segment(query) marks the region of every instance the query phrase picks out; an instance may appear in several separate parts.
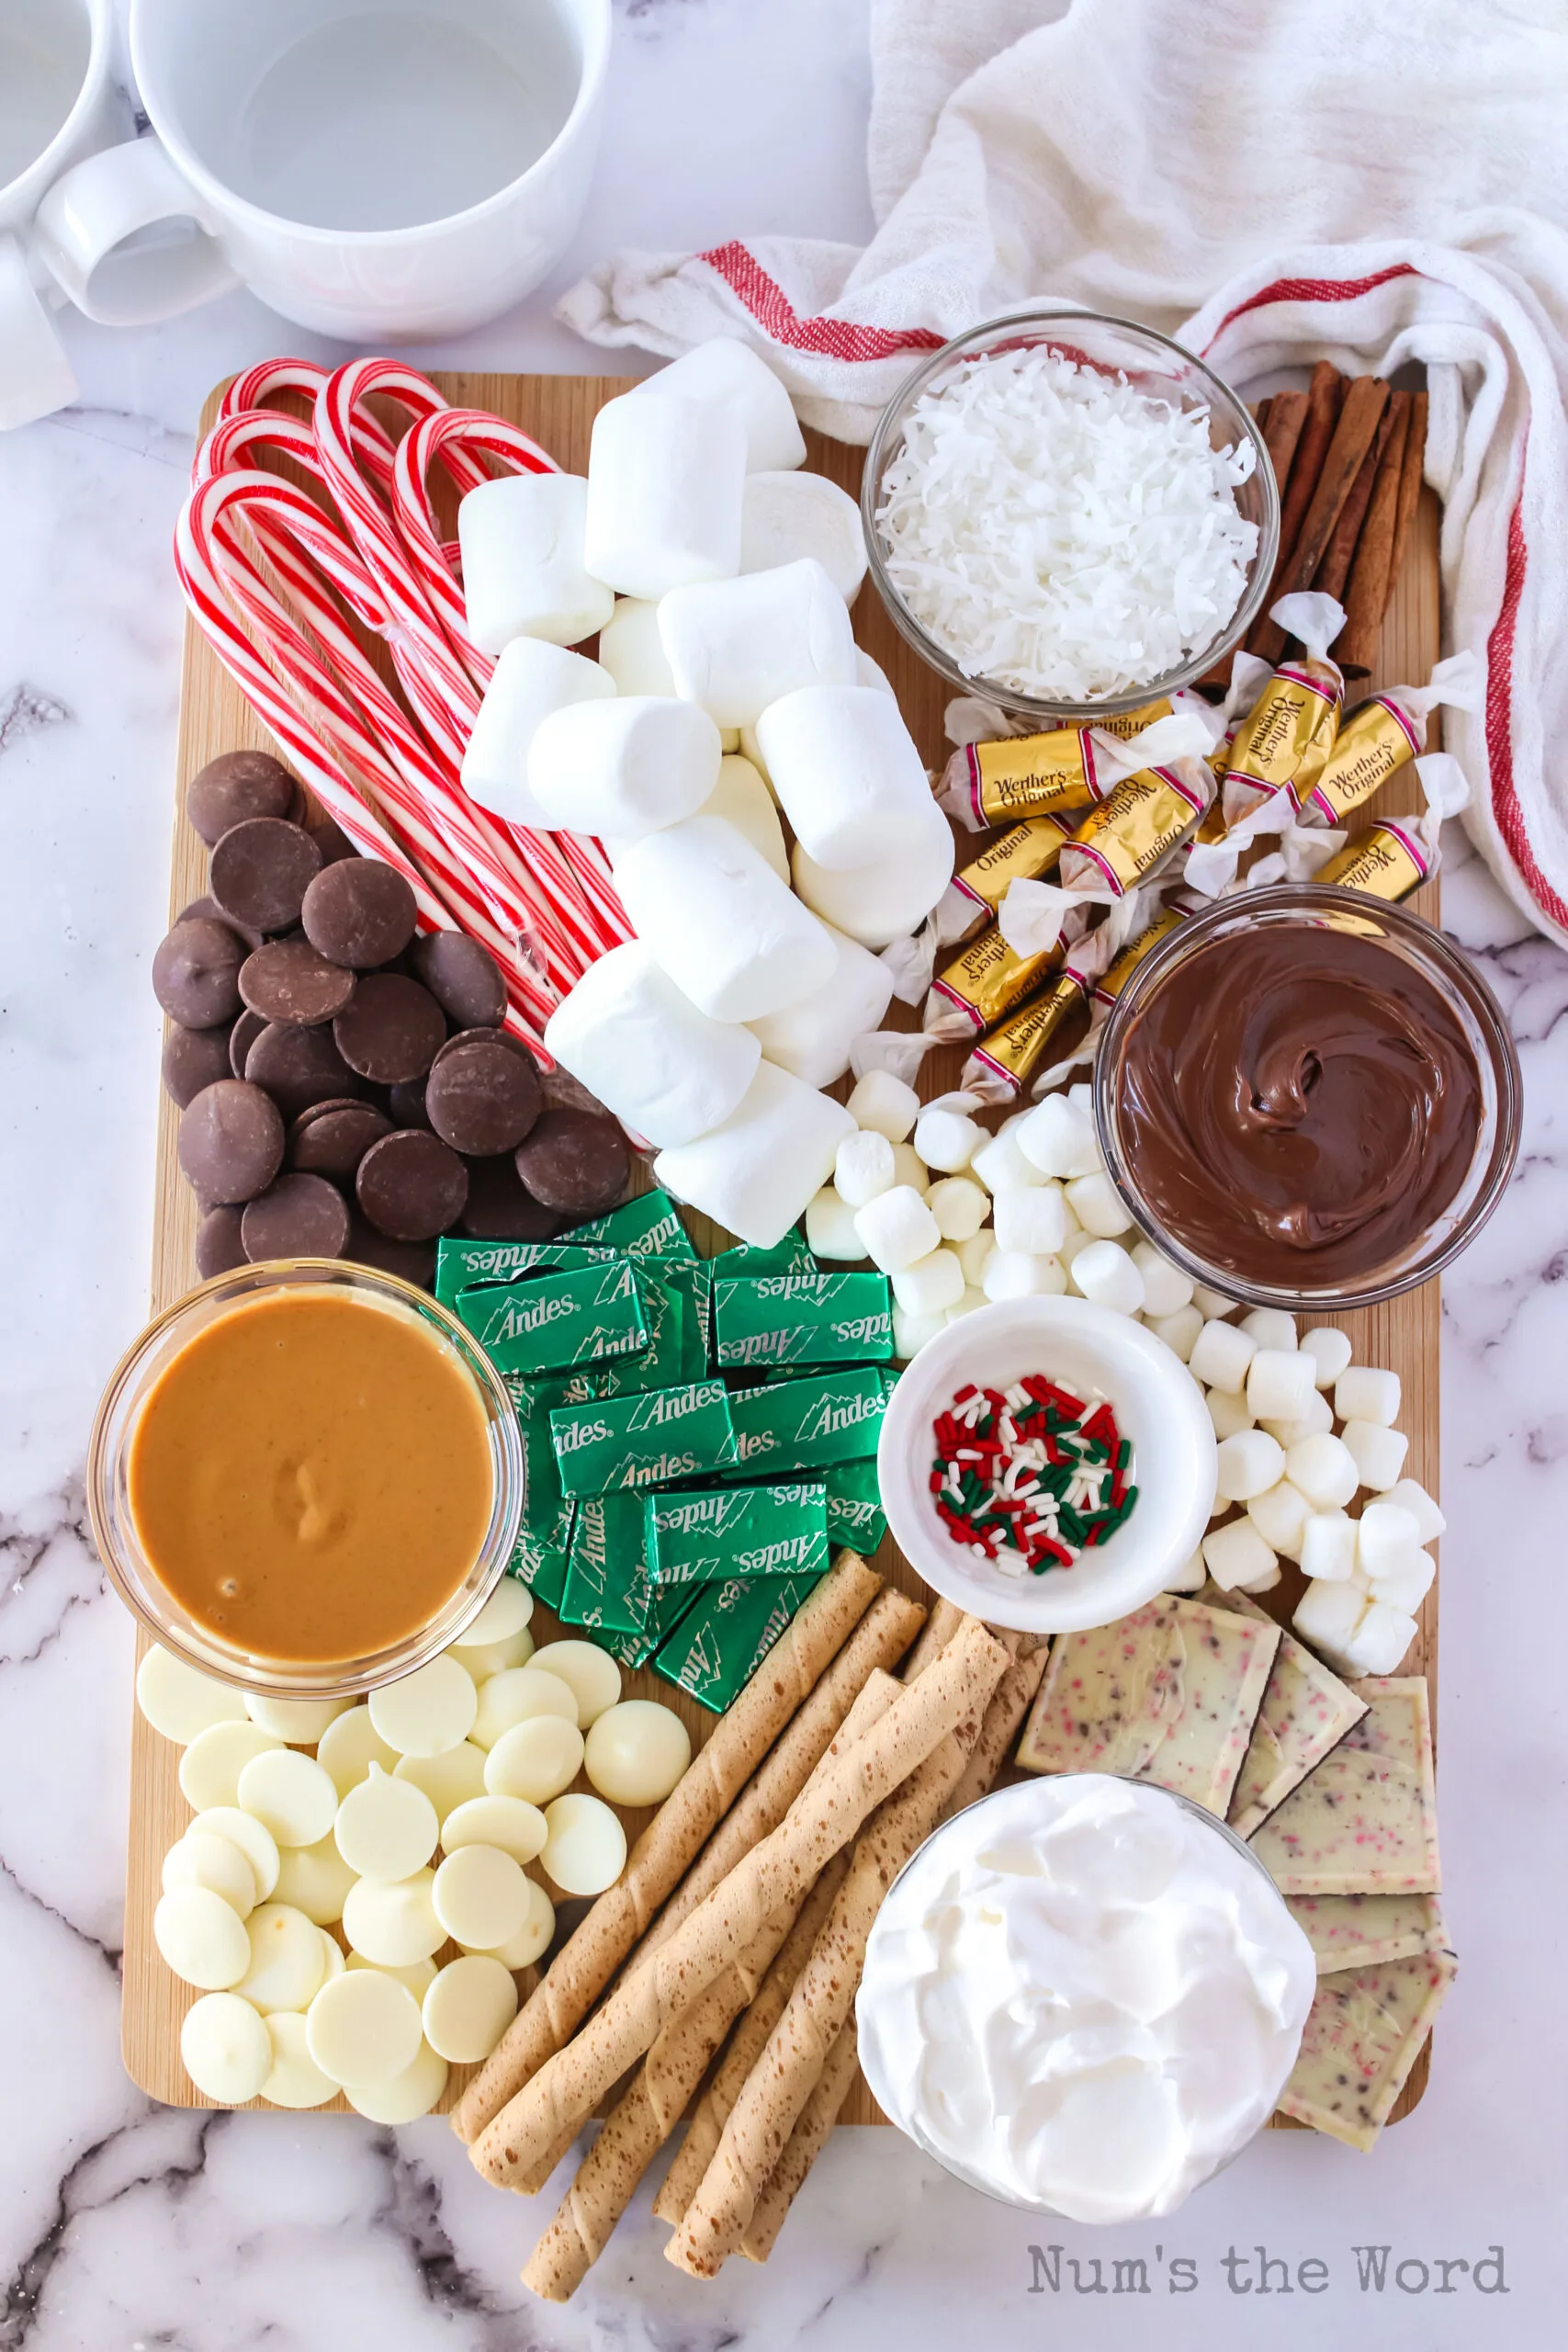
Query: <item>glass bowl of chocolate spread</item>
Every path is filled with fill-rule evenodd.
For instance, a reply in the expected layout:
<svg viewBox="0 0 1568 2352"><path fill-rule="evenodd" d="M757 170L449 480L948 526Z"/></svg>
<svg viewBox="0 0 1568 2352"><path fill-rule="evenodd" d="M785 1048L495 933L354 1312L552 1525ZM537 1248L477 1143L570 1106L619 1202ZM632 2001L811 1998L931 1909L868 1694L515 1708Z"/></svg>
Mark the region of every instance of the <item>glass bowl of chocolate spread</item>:
<svg viewBox="0 0 1568 2352"><path fill-rule="evenodd" d="M1496 1206L1517 1158L1520 1096L1519 1067L1501 1009L1477 969L1441 933L1411 913L1338 888L1289 885L1222 901L1180 925L1136 970L1113 1008L1098 1055L1095 1111L1108 1170L1132 1216L1149 1238L1196 1280L1249 1304L1331 1311L1377 1303L1415 1286L1457 1258Z"/></svg>

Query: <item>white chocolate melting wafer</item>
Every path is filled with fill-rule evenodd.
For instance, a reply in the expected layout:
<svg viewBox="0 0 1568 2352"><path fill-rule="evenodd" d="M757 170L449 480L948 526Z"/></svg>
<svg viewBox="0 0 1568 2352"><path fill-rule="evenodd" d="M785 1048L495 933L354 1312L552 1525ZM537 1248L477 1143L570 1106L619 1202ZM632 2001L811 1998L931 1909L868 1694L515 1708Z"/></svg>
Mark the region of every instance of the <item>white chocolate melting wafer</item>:
<svg viewBox="0 0 1568 2352"><path fill-rule="evenodd" d="M533 1965L547 1950L556 1935L555 1908L546 1890L534 1880L527 1880L527 1912L522 1926L508 1941L491 1949L464 1945L465 1956L491 1956L513 1972Z"/></svg>
<svg viewBox="0 0 1568 2352"><path fill-rule="evenodd" d="M283 1743L246 1719L220 1721L199 1733L183 1750L178 1770L179 1787L187 1803L198 1813L219 1806L235 1807L239 1804L238 1784L243 1767L259 1755L282 1749Z"/></svg>
<svg viewBox="0 0 1568 2352"><path fill-rule="evenodd" d="M232 1992L209 1992L191 2006L181 2026L180 2057L196 2088L219 2106L238 2106L260 2095L273 2066L273 2050L265 2021L250 2003Z"/></svg>
<svg viewBox="0 0 1568 2352"><path fill-rule="evenodd" d="M481 1689L470 1736L471 1743L489 1752L504 1733L521 1723L542 1715L558 1717L577 1725L577 1695L564 1679L530 1661L525 1667L502 1671L489 1679Z"/></svg>
<svg viewBox="0 0 1568 2352"><path fill-rule="evenodd" d="M376 1729L367 1705L358 1703L334 1721L321 1736L317 1748L317 1760L330 1772L341 1798L367 1777L372 1761L390 1772L399 1761L398 1751L382 1739Z"/></svg>
<svg viewBox="0 0 1568 2352"><path fill-rule="evenodd" d="M304 2011L322 1984L326 1967L320 1928L291 1905L274 1901L258 1905L244 1925L249 1945L249 1965L235 1988L265 2015L279 2010Z"/></svg>
<svg viewBox="0 0 1568 2352"><path fill-rule="evenodd" d="M554 1714L535 1716L514 1725L498 1738L486 1759L485 1784L489 1793L518 1797L541 1808L568 1788L581 1768L584 1753L584 1738L574 1724Z"/></svg>
<svg viewBox="0 0 1568 2352"><path fill-rule="evenodd" d="M437 1919L455 1941L487 1951L504 1944L523 1928L529 1914L528 1883L519 1863L509 1854L494 1847L470 1845L446 1856L436 1871L431 1894Z"/></svg>
<svg viewBox="0 0 1568 2352"><path fill-rule="evenodd" d="M536 1652L535 1663L537 1670L553 1674L568 1685L576 1701L578 1727L586 1733L599 1716L619 1701L622 1680L620 1669L615 1659L593 1643L581 1639L564 1639L547 1645Z"/></svg>
<svg viewBox="0 0 1568 2352"><path fill-rule="evenodd" d="M403 2126L434 2110L444 2094L448 2077L448 2064L422 2041L418 2054L410 2065L390 2080L348 2087L344 2094L356 2111L372 2120L389 2127Z"/></svg>
<svg viewBox="0 0 1568 2352"><path fill-rule="evenodd" d="M350 1891L344 1906L343 1930L351 1947L373 1965L396 1968L431 1957L439 1948L447 1933L434 1911L432 1896L434 1872L424 1868L402 1881L393 1883L359 1879Z"/></svg>
<svg viewBox="0 0 1568 2352"><path fill-rule="evenodd" d="M259 1694L247 1694L244 1702L250 1720L291 1746L315 1747L332 1723L350 1709L352 1700L296 1700L274 1698Z"/></svg>
<svg viewBox="0 0 1568 2352"><path fill-rule="evenodd" d="M423 2015L424 2037L439 2056L454 2064L476 2064L488 2056L516 2012L518 1998L514 1977L501 1962L481 1954L472 1954L450 1962L439 1972L423 1997Z"/></svg>
<svg viewBox="0 0 1568 2352"><path fill-rule="evenodd" d="M157 1948L173 1973L182 1981L204 1990L224 1990L237 1985L245 1975L252 1957L245 1924L220 1895L202 1886L186 1886L163 1895L153 1911L152 1930Z"/></svg>
<svg viewBox="0 0 1568 2352"><path fill-rule="evenodd" d="M336 2096L338 2086L317 2067L308 2051L306 2017L296 2012L276 2012L264 2019L271 2046L272 2068L259 2094L276 2107L290 2109L308 2109L326 2104Z"/></svg>
<svg viewBox="0 0 1568 2352"><path fill-rule="evenodd" d="M221 1838L238 1847L251 1865L254 1880L254 1900L267 1900L276 1886L281 1860L277 1845L265 1826L236 1806L217 1806L199 1812L186 1832L187 1837L201 1833Z"/></svg>
<svg viewBox="0 0 1568 2352"><path fill-rule="evenodd" d="M468 1845L490 1845L509 1854L522 1865L533 1860L543 1851L549 1830L545 1814L536 1805L516 1796L482 1793L455 1807L441 1822L440 1839L445 1853L451 1854Z"/></svg>
<svg viewBox="0 0 1568 2352"><path fill-rule="evenodd" d="M437 1841L439 1824L435 1807L428 1795L410 1781L396 1780L372 1766L368 1778L347 1794L337 1810L334 1835L339 1852L350 1870L360 1877L392 1882L408 1878L430 1860Z"/></svg>
<svg viewBox="0 0 1568 2352"><path fill-rule="evenodd" d="M219 1895L243 1920L257 1901L254 1870L246 1854L229 1838L194 1829L175 1842L164 1858L161 1877L162 1891L167 1894L182 1887L202 1887Z"/></svg>
<svg viewBox="0 0 1568 2352"><path fill-rule="evenodd" d="M348 1972L319 1990L307 2013L307 2045L314 2063L333 2081L343 2086L380 2082L401 2073L417 2057L422 2037L420 2004L403 1984L386 1973L369 1969Z"/></svg>
<svg viewBox="0 0 1568 2352"><path fill-rule="evenodd" d="M304 1912L317 1926L325 1928L341 1919L344 1904L357 1876L344 1861L331 1833L314 1844L283 1849L275 1892L278 1900Z"/></svg>
<svg viewBox="0 0 1568 2352"><path fill-rule="evenodd" d="M624 1827L612 1808L596 1796L580 1793L560 1795L545 1809L548 1835L540 1859L549 1878L567 1894L579 1896L600 1894L615 1881L626 1862L626 1842Z"/></svg>
<svg viewBox="0 0 1568 2352"><path fill-rule="evenodd" d="M380 1738L399 1753L429 1757L443 1753L467 1738L475 1721L479 1698L471 1678L455 1657L444 1654L404 1678L372 1692L368 1702L371 1720Z"/></svg>
<svg viewBox="0 0 1568 2352"><path fill-rule="evenodd" d="M186 1747L202 1732L220 1723L245 1720L246 1709L243 1695L231 1686L200 1672L156 1644L144 1654L136 1671L136 1693L139 1709L154 1730L175 1745Z"/></svg>
<svg viewBox="0 0 1568 2352"><path fill-rule="evenodd" d="M331 1832L338 1807L336 1788L330 1774L313 1758L286 1747L265 1751L247 1763L239 1774L238 1797L241 1808L262 1822L281 1848L315 1845Z"/></svg>
<svg viewBox="0 0 1568 2352"><path fill-rule="evenodd" d="M433 1804L439 1821L458 1806L484 1793L485 1750L470 1739L435 1758L399 1758L392 1777L422 1790Z"/></svg>
<svg viewBox="0 0 1568 2352"><path fill-rule="evenodd" d="M676 1786L691 1761L691 1736L674 1711L652 1701L633 1700L617 1702L595 1718L585 1743L585 1770L595 1790L613 1804L635 1806L662 1803Z"/></svg>

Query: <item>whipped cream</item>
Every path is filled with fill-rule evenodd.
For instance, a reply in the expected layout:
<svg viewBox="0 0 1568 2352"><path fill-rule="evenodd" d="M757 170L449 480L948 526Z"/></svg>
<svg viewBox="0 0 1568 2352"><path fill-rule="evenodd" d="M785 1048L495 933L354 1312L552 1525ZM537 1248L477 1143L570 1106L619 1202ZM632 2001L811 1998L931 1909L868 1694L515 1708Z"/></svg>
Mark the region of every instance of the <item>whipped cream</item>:
<svg viewBox="0 0 1568 2352"><path fill-rule="evenodd" d="M1216 1825L1160 1789L1100 1774L1066 1774L1010 1787L954 1817L917 1855L889 1894L871 1935L856 2009L862 2064L883 2110L931 2153L990 2194L1086 2222L1115 2222L1170 2213L1267 2122L1293 2064L1317 1978L1311 1948L1265 1874Z"/></svg>

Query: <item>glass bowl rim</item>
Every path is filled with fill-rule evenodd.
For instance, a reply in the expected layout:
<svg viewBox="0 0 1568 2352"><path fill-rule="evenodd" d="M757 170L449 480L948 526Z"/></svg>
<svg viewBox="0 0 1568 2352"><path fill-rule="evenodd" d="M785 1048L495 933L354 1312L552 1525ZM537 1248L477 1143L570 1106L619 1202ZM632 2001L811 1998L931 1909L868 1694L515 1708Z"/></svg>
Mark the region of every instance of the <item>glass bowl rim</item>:
<svg viewBox="0 0 1568 2352"><path fill-rule="evenodd" d="M1112 1006L1098 1045L1093 1078L1095 1124L1108 1174L1142 1235L1193 1280L1247 1306L1320 1314L1342 1313L1385 1303L1438 1275L1462 1254L1495 1211L1512 1177L1520 1148L1522 1078L1517 1054L1502 1006L1472 958L1436 925L1405 907L1339 885L1288 882L1216 900L1177 926L1135 968ZM1243 1281L1229 1270L1209 1264L1167 1229L1131 1175L1117 1131L1111 1092L1116 1045L1165 972L1221 929L1227 919L1337 910L1348 908L1388 928L1447 999L1459 996L1482 1035L1497 1095L1486 1177L1472 1202L1441 1243L1392 1273L1331 1287L1305 1289ZM1472 1169L1489 1148L1484 1122Z"/></svg>
<svg viewBox="0 0 1568 2352"><path fill-rule="evenodd" d="M922 358L884 404L873 431L863 469L860 504L870 574L893 625L918 655L960 694L996 704L1010 716L1050 726L1115 718L1195 684L1239 645L1267 603L1278 552L1280 522L1279 491L1265 439L1245 401L1202 358L1168 335L1124 316L1067 306L1023 304L964 330ZM1042 699L984 674L968 675L913 616L888 578L876 516L880 479L904 411L948 363L1003 341L1008 329L1034 329L1068 323L1113 328L1145 344L1154 356L1171 353L1203 379L1211 401L1234 409L1238 432L1255 447L1253 476L1261 486L1264 506L1251 576L1232 616L1207 647L1138 689L1089 702Z"/></svg>
<svg viewBox="0 0 1568 2352"><path fill-rule="evenodd" d="M267 1261L227 1270L194 1286L152 1316L120 1355L100 1395L90 1431L85 1497L93 1543L117 1596L149 1638L195 1670L259 1697L321 1700L359 1697L426 1664L459 1638L500 1581L514 1546L525 1498L525 1464L516 1414L504 1383L478 1340L432 1294L397 1276L348 1260L299 1257ZM325 1287L369 1291L414 1312L455 1350L484 1402L495 1481L489 1528L469 1577L480 1572L472 1590L460 1588L457 1600L403 1644L367 1660L345 1661L342 1671L274 1672L193 1646L182 1629L162 1623L139 1588L158 1581L141 1557L128 1566L116 1528L115 1484L132 1419L127 1419L111 1451L111 1426L150 1356L196 1307L316 1283Z"/></svg>

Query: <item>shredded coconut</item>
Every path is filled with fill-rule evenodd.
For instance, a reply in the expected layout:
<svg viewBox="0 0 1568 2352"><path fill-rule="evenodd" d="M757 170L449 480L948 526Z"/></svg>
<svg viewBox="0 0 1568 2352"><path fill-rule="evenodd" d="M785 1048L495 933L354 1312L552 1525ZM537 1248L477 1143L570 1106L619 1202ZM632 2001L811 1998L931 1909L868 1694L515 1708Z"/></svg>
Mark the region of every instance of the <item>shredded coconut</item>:
<svg viewBox="0 0 1568 2352"><path fill-rule="evenodd" d="M1133 691L1164 675L1213 639L1240 603L1258 530L1238 514L1233 491L1253 470L1253 446L1212 449L1208 408L1184 410L1039 345L969 360L919 399L905 424L903 446L886 468L879 513L889 579L912 615L968 677L986 678L1043 699L1090 700Z"/></svg>

